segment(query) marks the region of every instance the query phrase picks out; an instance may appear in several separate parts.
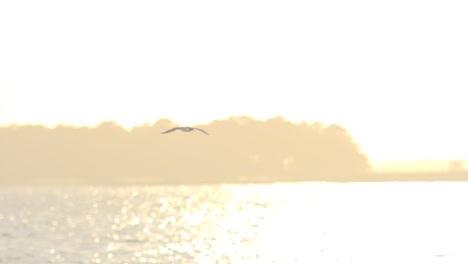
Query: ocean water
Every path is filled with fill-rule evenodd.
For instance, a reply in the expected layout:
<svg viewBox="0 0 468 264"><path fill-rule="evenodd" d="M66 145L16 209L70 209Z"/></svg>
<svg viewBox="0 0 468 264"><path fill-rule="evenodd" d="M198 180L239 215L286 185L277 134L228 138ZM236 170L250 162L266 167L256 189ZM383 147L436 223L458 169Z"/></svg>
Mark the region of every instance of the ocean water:
<svg viewBox="0 0 468 264"><path fill-rule="evenodd" d="M0 263L223 263L392 263L468 263L468 182L322 183L321 182L285 184L153 186L149 185L109 186L20 186L0 187Z"/></svg>

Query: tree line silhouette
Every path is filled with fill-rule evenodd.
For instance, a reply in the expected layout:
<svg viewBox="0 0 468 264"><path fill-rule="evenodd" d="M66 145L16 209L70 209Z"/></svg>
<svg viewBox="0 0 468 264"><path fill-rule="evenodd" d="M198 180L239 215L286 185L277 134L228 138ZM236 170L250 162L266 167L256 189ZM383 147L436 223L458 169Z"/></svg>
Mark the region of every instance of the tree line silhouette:
<svg viewBox="0 0 468 264"><path fill-rule="evenodd" d="M7 127L0 127L0 182L39 183L58 182L69 183L120 183L124 182L143 183L223 183L291 181L348 181L370 169L367 157L344 128L334 124L325 126L318 122L294 124L279 116L261 122L246 116L235 116L224 120L216 120L207 125L197 126L211 133L208 136L199 132L186 133L178 131L167 134L160 133L177 125L170 120L162 118L151 125L146 124L127 130L112 121L103 122L95 127L80 127L59 125L53 128L49 128L39 125L11 125Z"/></svg>

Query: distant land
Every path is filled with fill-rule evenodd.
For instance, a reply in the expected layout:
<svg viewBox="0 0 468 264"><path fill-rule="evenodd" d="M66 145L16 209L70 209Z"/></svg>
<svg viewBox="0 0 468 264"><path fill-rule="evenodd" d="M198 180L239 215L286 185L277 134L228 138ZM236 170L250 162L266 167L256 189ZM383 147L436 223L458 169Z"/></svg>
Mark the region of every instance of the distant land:
<svg viewBox="0 0 468 264"><path fill-rule="evenodd" d="M346 182L391 181L468 181L468 174L463 170L431 172L384 172L373 169L366 154L361 151L359 146L344 127L334 124L325 127L321 122L294 124L279 116L261 122L246 116L235 116L224 120L216 120L209 124L197 126L209 132L209 136L197 131L186 133L178 131L167 134L160 133L178 125L167 119L158 120L153 124L147 124L127 130L112 121L106 121L95 127L80 127L59 125L51 128L40 125L12 125L0 128L0 184L199 184L222 183L257 183L315 181ZM456 164L455 168L460 168L460 164Z"/></svg>
<svg viewBox="0 0 468 264"><path fill-rule="evenodd" d="M372 164L373 170L377 171L394 172L447 172L451 171L456 170L451 164L455 160L406 160L402 161L396 160L388 160L384 161L373 161ZM467 164L468 160L459 160ZM463 163L462 163L459 169L463 169Z"/></svg>

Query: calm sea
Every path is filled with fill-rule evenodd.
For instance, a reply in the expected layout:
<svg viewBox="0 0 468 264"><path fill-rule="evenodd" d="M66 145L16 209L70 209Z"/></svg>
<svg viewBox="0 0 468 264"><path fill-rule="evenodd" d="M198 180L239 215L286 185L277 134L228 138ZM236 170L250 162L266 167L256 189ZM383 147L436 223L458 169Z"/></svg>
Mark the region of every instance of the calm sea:
<svg viewBox="0 0 468 264"><path fill-rule="evenodd" d="M418 182L396 183L314 183L238 185L172 186L148 186L140 185L124 186L0 187L0 263L230 263L373 263L468 263L468 183L440 182Z"/></svg>

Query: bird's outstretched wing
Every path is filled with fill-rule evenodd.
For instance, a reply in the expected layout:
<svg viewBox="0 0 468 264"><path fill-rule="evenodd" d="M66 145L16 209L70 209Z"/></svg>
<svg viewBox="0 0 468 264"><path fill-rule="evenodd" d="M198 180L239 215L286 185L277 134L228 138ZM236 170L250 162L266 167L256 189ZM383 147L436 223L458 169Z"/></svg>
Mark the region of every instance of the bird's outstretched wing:
<svg viewBox="0 0 468 264"><path fill-rule="evenodd" d="M207 135L209 135L207 132L199 128L193 128Z"/></svg>
<svg viewBox="0 0 468 264"><path fill-rule="evenodd" d="M169 133L179 129L179 127L175 127L173 128L168 130L161 133L162 134Z"/></svg>

